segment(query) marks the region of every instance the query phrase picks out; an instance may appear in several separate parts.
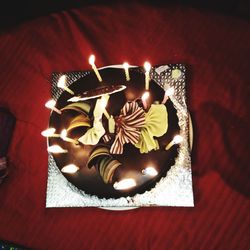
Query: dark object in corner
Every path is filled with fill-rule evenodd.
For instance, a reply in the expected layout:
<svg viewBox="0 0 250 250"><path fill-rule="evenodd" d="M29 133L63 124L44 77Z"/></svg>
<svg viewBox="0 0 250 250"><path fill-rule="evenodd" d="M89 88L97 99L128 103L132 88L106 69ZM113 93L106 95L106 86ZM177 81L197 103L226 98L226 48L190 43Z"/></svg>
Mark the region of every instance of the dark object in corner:
<svg viewBox="0 0 250 250"><path fill-rule="evenodd" d="M1 241L0 239L0 249L3 250L28 250L28 249L22 246L6 241Z"/></svg>
<svg viewBox="0 0 250 250"><path fill-rule="evenodd" d="M16 119L15 118L9 111L4 108L1 108L0 106L0 185L3 179L3 178L7 176L7 162L6 158L9 146L12 136L15 124Z"/></svg>

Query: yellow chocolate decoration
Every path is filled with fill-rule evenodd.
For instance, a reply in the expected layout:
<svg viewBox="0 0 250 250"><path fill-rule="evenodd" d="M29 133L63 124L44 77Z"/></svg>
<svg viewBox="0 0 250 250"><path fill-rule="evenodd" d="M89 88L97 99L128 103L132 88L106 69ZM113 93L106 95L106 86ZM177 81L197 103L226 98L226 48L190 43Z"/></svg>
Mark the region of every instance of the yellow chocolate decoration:
<svg viewBox="0 0 250 250"><path fill-rule="evenodd" d="M142 128L140 136L139 141L135 146L140 149L140 153L147 153L152 150L156 150L159 149L159 145L157 140L153 137L159 137L163 135L167 132L168 126L168 114L165 105L161 104L152 104L148 112L146 113L145 118L145 124Z"/></svg>

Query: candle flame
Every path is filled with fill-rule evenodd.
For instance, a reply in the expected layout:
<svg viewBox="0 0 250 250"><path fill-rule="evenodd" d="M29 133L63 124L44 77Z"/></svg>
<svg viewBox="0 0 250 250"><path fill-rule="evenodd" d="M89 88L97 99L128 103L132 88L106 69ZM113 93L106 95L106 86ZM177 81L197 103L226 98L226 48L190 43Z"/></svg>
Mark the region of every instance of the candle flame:
<svg viewBox="0 0 250 250"><path fill-rule="evenodd" d="M50 108L50 109L54 107L55 107L56 101L52 99L50 100L45 103L45 107Z"/></svg>
<svg viewBox="0 0 250 250"><path fill-rule="evenodd" d="M182 142L183 141L183 137L179 135L176 135L173 139L174 144L178 144Z"/></svg>
<svg viewBox="0 0 250 250"><path fill-rule="evenodd" d="M56 129L54 128L49 128L41 132L41 135L45 137L49 137L53 135L55 133Z"/></svg>
<svg viewBox="0 0 250 250"><path fill-rule="evenodd" d="M151 64L150 63L146 61L144 64L144 68L146 72L149 72L151 68Z"/></svg>
<svg viewBox="0 0 250 250"><path fill-rule="evenodd" d="M144 102L145 101L149 98L150 95L148 91L145 91L142 96L141 98Z"/></svg>
<svg viewBox="0 0 250 250"><path fill-rule="evenodd" d="M79 169L79 167L73 164L70 164L65 166L60 170L64 173L68 173L72 174L78 171Z"/></svg>
<svg viewBox="0 0 250 250"><path fill-rule="evenodd" d="M65 88L66 76L67 75L62 75L59 79L57 85L59 88Z"/></svg>
<svg viewBox="0 0 250 250"><path fill-rule="evenodd" d="M142 170L142 174L152 176L154 177L155 176L159 173L158 172L154 167L150 166L148 166L148 167Z"/></svg>
<svg viewBox="0 0 250 250"><path fill-rule="evenodd" d="M122 190L131 188L137 185L136 184L136 183L134 179L130 178L126 179L124 179L118 182L115 182L113 186L116 190Z"/></svg>
<svg viewBox="0 0 250 250"><path fill-rule="evenodd" d="M63 140L64 139L67 137L67 130L65 129L63 129L60 134L60 136Z"/></svg>
<svg viewBox="0 0 250 250"><path fill-rule="evenodd" d="M168 96L170 96L174 94L174 89L175 88L171 87L169 88L165 91L165 94Z"/></svg>
<svg viewBox="0 0 250 250"><path fill-rule="evenodd" d="M92 65L95 63L95 56L92 54L89 58L89 64Z"/></svg>
<svg viewBox="0 0 250 250"><path fill-rule="evenodd" d="M48 152L55 153L66 153L69 151L64 149L58 145L53 145L51 146L50 146L47 148Z"/></svg>
<svg viewBox="0 0 250 250"><path fill-rule="evenodd" d="M124 62L123 65L124 68L127 69L129 68L129 64L126 62Z"/></svg>

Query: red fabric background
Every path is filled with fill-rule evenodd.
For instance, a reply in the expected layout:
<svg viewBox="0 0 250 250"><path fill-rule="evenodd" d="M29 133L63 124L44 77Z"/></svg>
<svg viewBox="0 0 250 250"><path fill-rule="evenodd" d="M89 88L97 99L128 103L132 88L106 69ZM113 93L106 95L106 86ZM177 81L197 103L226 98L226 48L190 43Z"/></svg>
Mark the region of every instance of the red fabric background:
<svg viewBox="0 0 250 250"><path fill-rule="evenodd" d="M24 24L0 36L0 105L9 108L17 118L16 128L9 152L9 158L11 162L9 178L0 186L0 238L21 244L34 249L247 249L249 245L249 145L248 130L250 126L249 113L250 23L236 18L182 7L169 7L161 8L143 5L129 4L108 7L100 6L62 12ZM53 71L68 71L90 69L87 60L91 53L96 54L98 66L117 64L127 61L135 65L142 65L147 58L152 64L177 63L186 63L188 67L187 101L194 121L193 180L195 203L195 208L143 208L131 211L117 212L106 211L95 208L79 208L45 209L45 203L47 172L47 160L46 141L39 133L47 126L49 111L43 105L50 97L50 76Z"/></svg>

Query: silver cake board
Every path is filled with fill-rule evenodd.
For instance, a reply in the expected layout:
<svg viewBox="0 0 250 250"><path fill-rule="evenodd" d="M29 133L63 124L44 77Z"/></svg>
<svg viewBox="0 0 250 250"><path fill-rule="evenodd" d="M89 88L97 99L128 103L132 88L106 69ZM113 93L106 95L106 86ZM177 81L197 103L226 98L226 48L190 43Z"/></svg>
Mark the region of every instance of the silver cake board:
<svg viewBox="0 0 250 250"><path fill-rule="evenodd" d="M111 199L100 198L94 195L87 195L84 191L80 190L68 181L62 174L56 164L51 154L48 155L48 173L46 203L46 208L59 207L99 207L114 210L125 210L139 207L162 206L170 206L193 207L194 205L192 182L191 162L190 153L190 147L192 146L193 134L191 119L186 105L185 80L186 67L181 64L169 64L151 68L150 79L152 79L165 90L170 87L174 87L174 93L170 98L176 108L179 121L180 133L183 138L179 148L179 152L174 165L170 169L165 177L162 177L160 181L151 190L141 194L137 194L133 197L109 198ZM53 100L57 100L63 91L57 87L57 82L62 73L52 73L52 86L51 91ZM67 77L67 86L69 86L80 78L89 74L89 70L84 72L70 72L64 73ZM178 78L173 77L173 70L179 70L180 74ZM113 65L103 68L122 68L122 65Z"/></svg>

